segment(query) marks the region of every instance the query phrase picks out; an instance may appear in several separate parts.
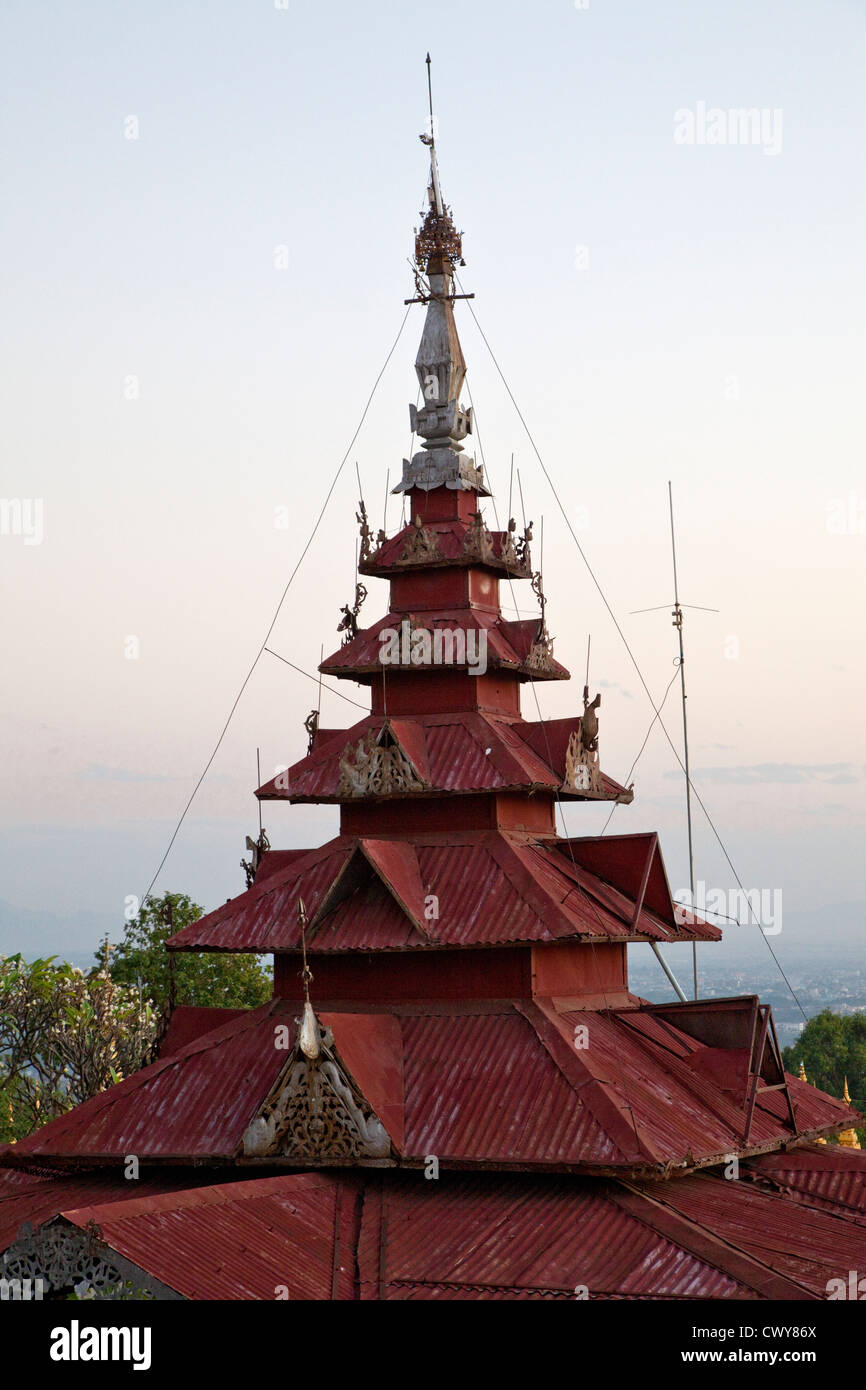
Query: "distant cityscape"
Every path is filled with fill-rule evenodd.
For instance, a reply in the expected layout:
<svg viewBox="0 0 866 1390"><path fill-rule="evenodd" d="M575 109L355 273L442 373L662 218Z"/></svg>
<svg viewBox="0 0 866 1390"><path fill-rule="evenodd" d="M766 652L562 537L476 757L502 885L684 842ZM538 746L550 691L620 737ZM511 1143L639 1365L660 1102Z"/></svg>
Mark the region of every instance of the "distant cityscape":
<svg viewBox="0 0 866 1390"><path fill-rule="evenodd" d="M796 965L786 969L790 989L771 960L768 964L699 964L699 992L702 997L726 997L754 993L771 1006L780 1044L785 1047L795 1042L804 1025L803 1011L809 1019L826 1008L843 1015L866 1011L866 963L863 952L841 954L837 951L825 954L800 952ZM635 993L654 1002L672 1001L677 997L657 964L637 960L631 951L629 966L630 989ZM690 994L691 976L678 969L678 977L683 988Z"/></svg>

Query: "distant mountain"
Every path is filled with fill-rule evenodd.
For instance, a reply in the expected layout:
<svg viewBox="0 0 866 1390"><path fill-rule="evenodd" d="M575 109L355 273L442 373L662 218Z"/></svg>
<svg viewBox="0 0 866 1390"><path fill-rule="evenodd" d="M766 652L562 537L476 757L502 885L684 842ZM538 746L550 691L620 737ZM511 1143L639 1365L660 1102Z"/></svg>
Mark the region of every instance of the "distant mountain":
<svg viewBox="0 0 866 1390"><path fill-rule="evenodd" d="M64 916L47 911L21 907L0 899L0 955L7 956L20 952L27 960L53 955L80 967L91 965L100 942L107 931L112 941L118 941L124 923L117 915L81 909Z"/></svg>

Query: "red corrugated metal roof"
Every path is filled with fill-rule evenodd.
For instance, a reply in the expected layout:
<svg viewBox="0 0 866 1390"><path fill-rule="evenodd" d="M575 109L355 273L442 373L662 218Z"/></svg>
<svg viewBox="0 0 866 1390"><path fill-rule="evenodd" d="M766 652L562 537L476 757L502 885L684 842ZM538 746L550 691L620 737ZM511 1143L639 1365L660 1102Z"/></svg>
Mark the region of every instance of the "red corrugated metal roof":
<svg viewBox="0 0 866 1390"><path fill-rule="evenodd" d="M264 852L261 856L256 874L255 881L260 883L278 872L284 872L294 865L315 851L308 848L304 849L272 850Z"/></svg>
<svg viewBox="0 0 866 1390"><path fill-rule="evenodd" d="M361 1298L418 1299L575 1298L579 1285L588 1290L589 1298L754 1298L752 1287L658 1233L608 1198L608 1184L558 1180L543 1181L489 1174L481 1177L446 1175L433 1184L389 1183L366 1199L359 1248Z"/></svg>
<svg viewBox="0 0 866 1390"><path fill-rule="evenodd" d="M547 789L571 800L587 799L580 793L564 791L565 755L549 763L523 739L523 722L470 711L451 714L385 718L381 715L369 715L324 744L317 742L312 752L259 788L257 794L261 800L286 800L297 803L349 800L340 793L341 775L340 760L346 748L354 748L371 731L378 735L387 723L390 732L412 764L426 788L415 797L446 792L466 794L488 791ZM627 797L626 789L609 777L602 775L605 798ZM297 857L300 851L281 852ZM280 852L272 851L263 862ZM578 720L569 721L574 729Z"/></svg>
<svg viewBox="0 0 866 1390"><path fill-rule="evenodd" d="M94 1203L103 1204L128 1200L132 1191L141 1196L155 1196L164 1192L186 1188L207 1180L205 1174L191 1175L183 1170L155 1175L144 1173L136 1182L125 1180L120 1166L107 1178L104 1170L96 1173L76 1175L55 1175L49 1169L43 1177L25 1170L0 1169L0 1252L20 1237L25 1222L34 1228L58 1215L66 1206Z"/></svg>
<svg viewBox="0 0 866 1390"><path fill-rule="evenodd" d="M279 1296L294 1300L350 1299L356 1295L352 1252L360 1189L350 1178L337 1179L321 1174L296 1174L199 1188L166 1196L144 1197L104 1206L92 1205L63 1211L63 1216L82 1229L95 1220L107 1245L185 1297L197 1300L273 1300Z"/></svg>
<svg viewBox="0 0 866 1390"><path fill-rule="evenodd" d="M647 1161L632 1142L625 1152L594 1114L584 1095L579 1095L543 1047L530 1023L510 1006L496 1013L469 1015L420 1014L403 1018L406 1152L449 1159L529 1163L584 1163L602 1166Z"/></svg>
<svg viewBox="0 0 866 1390"><path fill-rule="evenodd" d="M163 1059L218 1027L246 1013L247 1009L235 1009L186 1006L177 1006L172 1013L159 1049L159 1056Z"/></svg>
<svg viewBox="0 0 866 1390"><path fill-rule="evenodd" d="M418 1157L434 1151L444 1156L550 1162L623 1163L624 1159L564 1080L526 1021L507 1005L497 1015L469 1016L442 1014L426 1019L394 1011L402 1038L400 1062L404 1079L405 1152ZM194 1157L232 1157L240 1144L244 1130L265 1099L286 1056L273 1046L276 1022L293 1024L298 1006L276 1000L135 1075L55 1121L14 1147L17 1158L138 1154L141 1158ZM374 1106L378 1097L353 1034L368 1031L368 1015L322 1012L322 1019L333 1028L337 1049L355 1060L360 1075L355 1078ZM528 1065L535 1079L534 1087L526 1087L522 1067Z"/></svg>
<svg viewBox="0 0 866 1390"><path fill-rule="evenodd" d="M281 948L280 943L299 946L298 899L303 896L310 918L345 866L356 845L354 837L339 836L284 870L279 870L201 918L170 938L168 944L171 949L203 949L262 953Z"/></svg>
<svg viewBox="0 0 866 1390"><path fill-rule="evenodd" d="M419 617L419 625L431 630L435 627L466 631L473 630L486 632L486 660L488 669L504 668L513 671L522 678L537 680L570 679L568 670L553 658L548 666L531 670L524 664L538 631L538 620L508 622L497 613L478 608L437 609L435 613L420 612L414 616L405 611L388 613L324 660L318 668L325 674L350 679L360 679L383 670L381 659L382 643L380 635L386 628L400 633L401 623L415 616ZM419 666L397 666L383 668L421 670Z"/></svg>
<svg viewBox="0 0 866 1390"><path fill-rule="evenodd" d="M474 1007L464 1002L448 1005L392 1005L375 1012L335 1010L321 1003L321 1018L333 1031L338 1056L389 1132L397 1154L416 1162L433 1153L444 1161L583 1166L612 1172L624 1167L643 1172L718 1158L741 1149L746 1109L694 1064L707 1049L666 1021L663 1028L644 1010L557 1013L549 1001L488 1003ZM294 1036L298 1005L277 999L145 1069L6 1150L6 1161L137 1156L151 1162L178 1159L232 1159L239 1151L245 1129L267 1098L287 1054L274 1046L276 1025L286 1023ZM849 1112L836 1101L790 1079L802 1132L841 1123ZM759 1092L749 1142L751 1148L792 1139L792 1130L775 1102L778 1092ZM587 1030L577 1046L577 1025Z"/></svg>
<svg viewBox="0 0 866 1390"><path fill-rule="evenodd" d="M387 1170L377 1174L295 1173L157 1192L143 1179L131 1197L127 1186L115 1178L107 1200L100 1194L109 1185L82 1178L30 1184L28 1218L36 1227L57 1213L80 1230L95 1222L107 1246L188 1299L274 1299L285 1287L290 1299L474 1299L573 1299L584 1288L591 1299L825 1299L828 1281L864 1267L866 1229L740 1181L703 1174L661 1182L625 1183L564 1177L498 1173L460 1174L441 1169L437 1181ZM18 1236L17 1228L2 1240L2 1249Z"/></svg>
<svg viewBox="0 0 866 1390"><path fill-rule="evenodd" d="M488 831L444 833L399 838L342 836L281 872L277 872L170 938L172 950L273 951L299 949L298 898L304 898L310 923L310 951L401 950L435 945L463 946L577 939L613 941L719 939L719 929L696 920L693 926L678 925L669 896L665 920L644 905L636 918L636 902L624 892L571 861L555 840L534 840L523 833ZM653 836L631 836L633 853L643 864L656 842ZM431 894L439 898L439 916L426 919L423 898ZM364 873L359 866L360 855L370 868Z"/></svg>
<svg viewBox="0 0 866 1390"><path fill-rule="evenodd" d="M757 1261L822 1298L826 1298L828 1280L840 1277L847 1281L849 1269L866 1269L866 1229L854 1223L839 1220L835 1215L792 1204L787 1198L756 1189L752 1184L707 1174L696 1174L679 1181L641 1185L641 1194L727 1241Z"/></svg>
<svg viewBox="0 0 866 1390"><path fill-rule="evenodd" d="M428 1181L419 1173L299 1173L242 1180L159 1191L143 1178L134 1193L116 1176L110 1185L91 1178L57 1179L18 1187L31 1201L24 1217L36 1227L57 1214L81 1230L95 1222L106 1245L187 1299L274 1299L285 1287L291 1300L370 1299L573 1299L584 1288L591 1299L825 1299L828 1281L864 1267L866 1229L747 1183L704 1174L658 1182L622 1182L495 1172L462 1174L440 1169L438 1180ZM19 1236L7 1223L0 1250Z"/></svg>
<svg viewBox="0 0 866 1390"><path fill-rule="evenodd" d="M531 577L513 560L507 564L502 558L503 546L508 533L489 530L492 556L488 561L480 562L463 554L465 539L473 524L461 519L428 520L422 517L426 533L437 538L439 554L435 559L425 558L422 566L404 559L403 553L406 542L412 539L416 528L411 522L377 548L369 558L359 564L359 571L366 575L390 577L395 573L404 573L420 568L425 570L457 565L500 570L507 569L516 580Z"/></svg>
<svg viewBox="0 0 866 1390"><path fill-rule="evenodd" d="M866 1226L866 1152L828 1144L763 1155L747 1161L748 1174L754 1179L809 1205L833 1212Z"/></svg>
<svg viewBox="0 0 866 1390"><path fill-rule="evenodd" d="M3 1152L13 1160L33 1154L88 1158L132 1154L153 1159L231 1155L284 1062L286 1053L274 1047L275 1022L288 1021L296 1010L277 999L230 1022L170 1056L161 1059L58 1118Z"/></svg>

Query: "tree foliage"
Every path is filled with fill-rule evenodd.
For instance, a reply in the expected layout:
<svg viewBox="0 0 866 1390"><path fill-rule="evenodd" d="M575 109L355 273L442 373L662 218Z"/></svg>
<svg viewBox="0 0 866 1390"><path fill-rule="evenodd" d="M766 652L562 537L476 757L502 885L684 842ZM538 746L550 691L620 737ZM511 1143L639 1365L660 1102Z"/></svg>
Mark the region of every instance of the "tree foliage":
<svg viewBox="0 0 866 1390"><path fill-rule="evenodd" d="M866 1114L866 1016L861 1014L845 1015L837 1014L827 1008L809 1020L796 1042L784 1050L784 1063L788 1071L797 1074L802 1061L809 1082L832 1095L841 1099L846 1078L854 1108ZM864 1130L857 1130L863 1143Z"/></svg>
<svg viewBox="0 0 866 1390"><path fill-rule="evenodd" d="M159 1015L138 989L115 983L104 971L86 974L67 963L44 957L28 963L19 955L0 959L0 1141L17 1139L140 1068L149 1057L159 1030Z"/></svg>
<svg viewBox="0 0 866 1390"><path fill-rule="evenodd" d="M241 1008L252 1008L267 1001L271 994L271 977L255 955L187 952L169 953L164 946L168 938L201 916L203 909L186 895L166 892L160 899L148 898L137 915L127 924L123 938L113 950L109 967L112 979L119 984L140 985L159 1010L165 1010L170 1004ZM174 998L172 1002L172 972L174 980Z"/></svg>
<svg viewBox="0 0 866 1390"><path fill-rule="evenodd" d="M161 899L149 899L126 928L119 944L112 949L107 941L96 954L96 965L87 973L53 957L26 962L20 954L0 960L0 1143L19 1138L144 1066L151 1059L172 1004L238 1008L255 1007L271 997L270 977L255 955L181 953L173 956L164 948L167 938L202 915L202 908L185 895L165 893Z"/></svg>

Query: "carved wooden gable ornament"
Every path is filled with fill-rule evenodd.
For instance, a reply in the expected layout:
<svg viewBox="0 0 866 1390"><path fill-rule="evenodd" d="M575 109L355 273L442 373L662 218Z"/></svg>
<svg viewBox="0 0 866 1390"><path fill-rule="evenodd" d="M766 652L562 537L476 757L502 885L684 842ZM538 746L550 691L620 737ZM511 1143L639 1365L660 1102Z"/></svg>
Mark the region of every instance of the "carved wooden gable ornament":
<svg viewBox="0 0 866 1390"><path fill-rule="evenodd" d="M309 1002L304 1007L297 1040L262 1109L245 1131L242 1150L245 1157L277 1157L307 1161L341 1159L388 1158L391 1150L388 1133L339 1061L331 1028L322 1028Z"/></svg>

